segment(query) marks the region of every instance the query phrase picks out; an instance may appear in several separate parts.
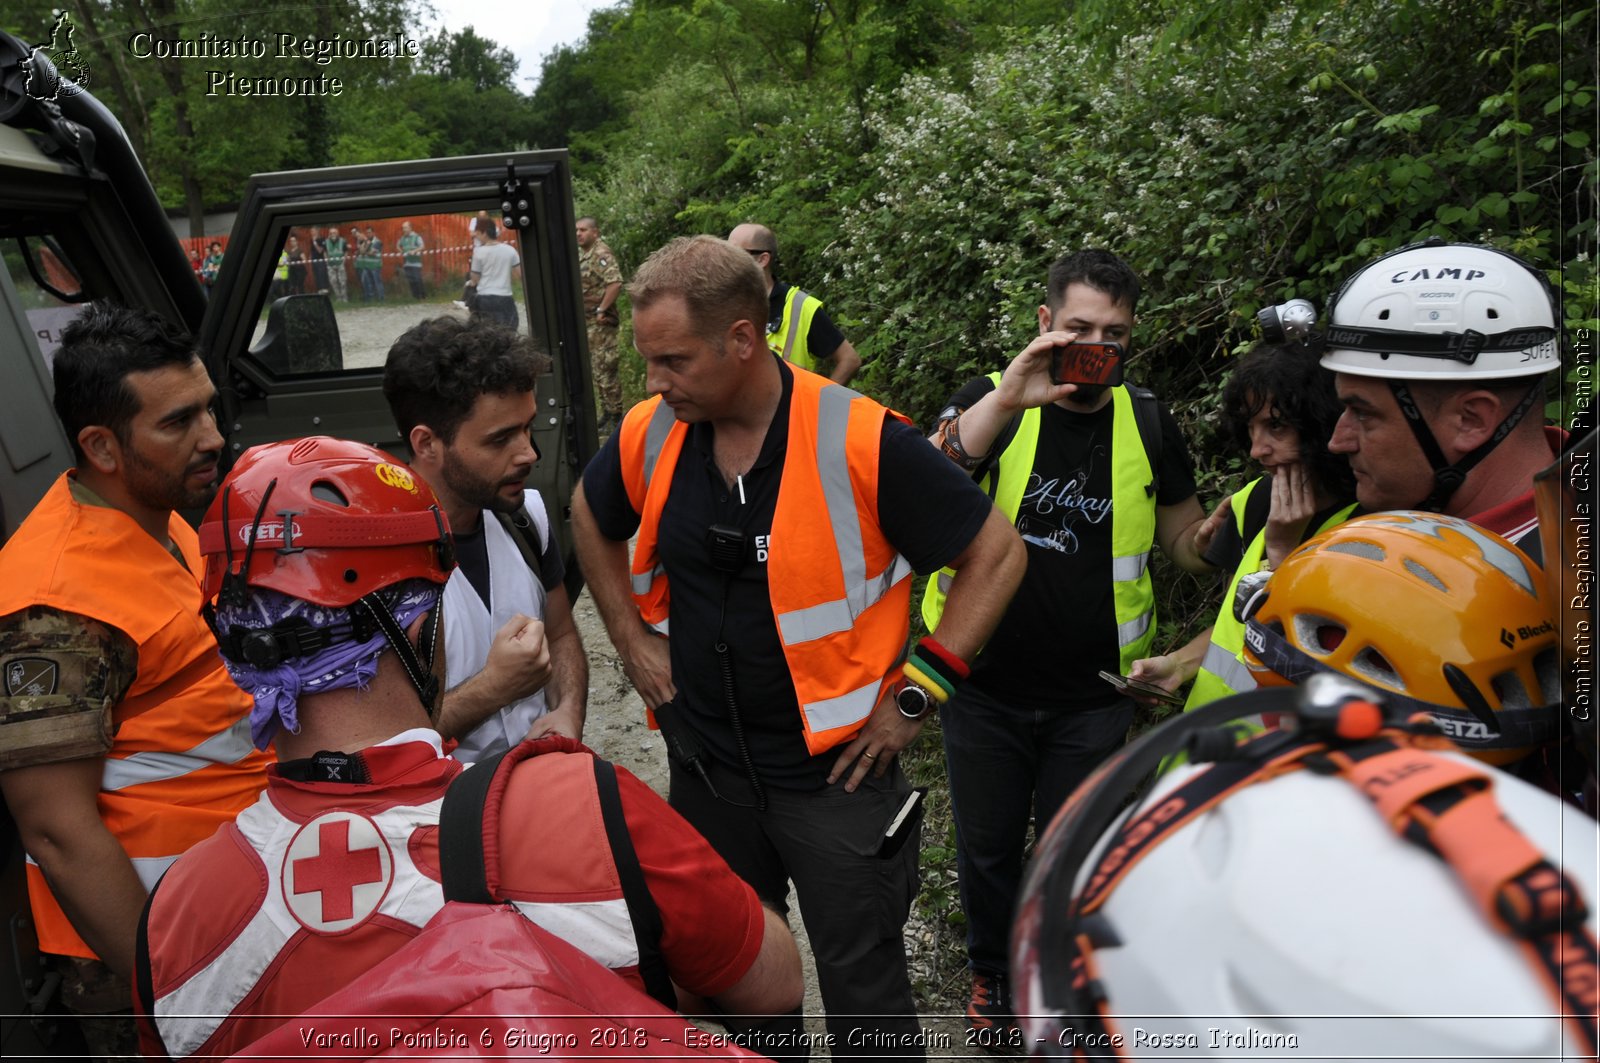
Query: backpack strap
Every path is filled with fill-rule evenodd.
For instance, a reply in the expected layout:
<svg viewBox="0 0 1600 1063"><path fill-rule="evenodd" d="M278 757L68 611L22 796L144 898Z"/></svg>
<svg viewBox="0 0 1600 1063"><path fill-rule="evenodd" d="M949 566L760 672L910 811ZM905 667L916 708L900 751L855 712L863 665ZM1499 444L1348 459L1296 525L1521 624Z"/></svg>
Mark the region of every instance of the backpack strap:
<svg viewBox="0 0 1600 1063"><path fill-rule="evenodd" d="M611 763L596 756L593 761L596 785L600 809L634 930L639 958L639 973L649 995L670 1009L676 1009L677 995L669 977L660 947L663 925L659 909L649 890L625 819L615 768Z"/></svg>
<svg viewBox="0 0 1600 1063"><path fill-rule="evenodd" d="M135 1009L138 1030L141 1038L153 1040L160 1052L151 1054L150 1058L169 1058L171 1054L164 1042L159 1025L155 1020L156 1008L149 944L148 924L155 895L160 884L159 880L148 894L142 907L136 931L136 949L134 973L135 991L141 1007Z"/></svg>
<svg viewBox="0 0 1600 1063"><path fill-rule="evenodd" d="M985 477L989 478L987 492L992 502L997 494L999 481L998 464L1001 456L1014 440L1020 428L1023 412L1017 412L1002 428L988 454L983 460L970 474L974 482L981 485Z"/></svg>
<svg viewBox="0 0 1600 1063"><path fill-rule="evenodd" d="M1152 478L1146 489L1147 496L1154 498L1158 493L1160 484L1160 460L1162 452L1163 436L1158 401L1154 393L1149 389L1129 383L1125 385L1131 399L1135 422L1151 468Z"/></svg>
<svg viewBox="0 0 1600 1063"><path fill-rule="evenodd" d="M1123 823L1079 891L1074 915L1092 917L1131 868L1164 839L1238 789L1300 769L1340 776L1368 798L1396 835L1439 858L1458 878L1491 925L1514 941L1551 993L1576 1042L1592 1059L1597 1045L1596 1016L1583 994L1600 962L1600 946L1584 924L1589 910L1577 886L1502 815L1492 793L1492 773L1480 766L1440 757L1402 732L1385 731L1363 742L1330 746L1314 735L1270 731L1234 751L1234 759L1216 762L1168 792L1157 802ZM1081 932L1073 939L1083 960L1091 964L1096 941ZM1090 799L1109 792L1101 787Z"/></svg>
<svg viewBox="0 0 1600 1063"><path fill-rule="evenodd" d="M544 547L538 524L528 509L525 502L513 513L495 512L495 517L510 536L536 581L543 587L544 581L541 560Z"/></svg>
<svg viewBox="0 0 1600 1063"><path fill-rule="evenodd" d="M486 799L497 771L508 750L504 750L472 765L455 777L447 788L442 804L439 823L439 839L441 882L446 900L480 904L499 904L487 887L483 828Z"/></svg>
<svg viewBox="0 0 1600 1063"><path fill-rule="evenodd" d="M1445 862L1492 925L1512 939L1551 992L1570 1033L1584 1058L1595 1058L1600 1039L1592 995L1600 965L1600 945L1586 925L1589 908L1579 888L1503 815L1494 797L1492 773L1480 766L1447 760L1394 741L1375 740L1306 759L1305 766L1320 773L1338 774L1366 796L1395 833Z"/></svg>
<svg viewBox="0 0 1600 1063"><path fill-rule="evenodd" d="M442 884L445 900L479 904L502 903L487 889L483 826L487 797L504 758L518 746L479 761L462 772L448 786L441 809L439 839ZM626 823L614 765L596 756L593 760L596 789L602 820L634 931L639 960L638 971L649 995L667 1007L675 1010L677 998L660 949L663 926L658 906L650 892Z"/></svg>

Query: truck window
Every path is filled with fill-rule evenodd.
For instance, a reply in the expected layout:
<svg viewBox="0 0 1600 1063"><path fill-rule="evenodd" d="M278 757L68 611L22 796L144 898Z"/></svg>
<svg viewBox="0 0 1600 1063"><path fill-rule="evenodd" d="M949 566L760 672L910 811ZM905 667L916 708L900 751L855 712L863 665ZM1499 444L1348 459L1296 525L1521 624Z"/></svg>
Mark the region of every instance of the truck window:
<svg viewBox="0 0 1600 1063"><path fill-rule="evenodd" d="M547 308L536 305L530 315L522 269L538 270L526 262L518 233L501 230L480 258L487 272L479 287L495 283L500 301L478 299L479 291L467 285L476 246L476 214L469 212L411 214L366 216L323 223L291 223L277 233L277 257L266 264L272 276L256 314L248 350L242 360L277 379L323 374L381 370L394 339L416 323L434 316L480 314L500 319L544 342L550 328Z"/></svg>
<svg viewBox="0 0 1600 1063"><path fill-rule="evenodd" d="M25 315L29 331L47 367L55 350L59 346L61 330L79 313L82 285L76 272L57 240L48 234L19 237L7 242L3 254L4 268L19 304Z"/></svg>

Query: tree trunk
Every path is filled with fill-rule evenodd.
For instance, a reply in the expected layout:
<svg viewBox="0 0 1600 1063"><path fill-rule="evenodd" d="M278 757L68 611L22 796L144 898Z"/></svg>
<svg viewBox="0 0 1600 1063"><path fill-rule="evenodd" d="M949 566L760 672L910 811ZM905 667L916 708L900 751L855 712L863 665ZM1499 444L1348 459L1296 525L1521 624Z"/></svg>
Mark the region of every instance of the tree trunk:
<svg viewBox="0 0 1600 1063"><path fill-rule="evenodd" d="M84 0L73 0L73 18L81 25L87 45L92 49L97 61L94 76L98 77L101 71L105 71L105 79L115 100L117 114L136 154L148 169L148 115L137 80L131 72L123 49L118 46L122 38L118 35L104 33L95 16L95 7ZM100 96L99 88L92 84L88 88Z"/></svg>

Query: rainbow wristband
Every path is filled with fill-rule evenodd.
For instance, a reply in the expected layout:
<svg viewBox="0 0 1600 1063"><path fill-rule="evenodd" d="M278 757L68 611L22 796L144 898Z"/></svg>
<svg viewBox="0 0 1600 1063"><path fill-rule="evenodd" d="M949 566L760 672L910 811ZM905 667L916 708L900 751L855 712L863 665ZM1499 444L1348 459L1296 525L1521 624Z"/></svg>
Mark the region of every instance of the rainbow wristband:
<svg viewBox="0 0 1600 1063"><path fill-rule="evenodd" d="M934 640L930 635L919 640L909 655L904 667L906 677L922 686L937 703L944 704L953 694L956 686L970 675L970 666Z"/></svg>

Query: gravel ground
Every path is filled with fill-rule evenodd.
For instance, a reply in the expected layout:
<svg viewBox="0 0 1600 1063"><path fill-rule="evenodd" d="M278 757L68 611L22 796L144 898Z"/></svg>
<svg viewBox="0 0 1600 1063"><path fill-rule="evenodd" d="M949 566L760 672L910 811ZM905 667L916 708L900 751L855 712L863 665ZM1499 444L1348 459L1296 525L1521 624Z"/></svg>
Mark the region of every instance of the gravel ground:
<svg viewBox="0 0 1600 1063"><path fill-rule="evenodd" d="M391 286L388 297L383 303L371 304L334 302L335 316L339 326L344 369L381 367L394 340L409 327L422 320L444 314L451 314L465 318L467 310L440 296L431 297L442 301L412 301L408 295L398 295ZM264 318L257 325L252 338L252 346L260 339L267 325ZM525 330L526 320L519 302L518 309Z"/></svg>

